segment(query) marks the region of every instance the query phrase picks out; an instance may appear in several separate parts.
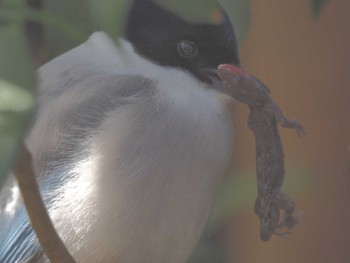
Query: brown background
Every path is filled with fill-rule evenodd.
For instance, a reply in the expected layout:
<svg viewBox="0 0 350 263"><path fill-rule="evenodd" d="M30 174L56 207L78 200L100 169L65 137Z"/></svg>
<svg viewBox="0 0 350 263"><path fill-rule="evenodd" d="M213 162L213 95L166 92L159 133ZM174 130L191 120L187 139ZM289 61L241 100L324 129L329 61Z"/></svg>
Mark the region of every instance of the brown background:
<svg viewBox="0 0 350 263"><path fill-rule="evenodd" d="M240 50L243 67L266 83L272 90L273 97L281 106L287 116L298 118L304 125L309 134L300 140L292 131L280 130L285 146L286 168L296 166L308 171L305 178L296 182L303 185L304 179L309 182L306 190L292 194L297 203L297 208L304 211L304 218L288 240L275 237L266 243L259 240L259 227L257 219L252 210L253 204L247 209L235 216L232 228L232 235L230 246L234 247L232 255L232 262L246 263L267 262L301 263L308 262L326 263L333 262L337 263L350 262L350 197L349 154L347 148L350 143L350 23L350 0L332 0L322 9L319 19L313 18L309 1L251 0L251 26ZM237 105L235 116L236 133L235 162L239 169L250 169L255 166L254 155L254 140L251 132L246 128L247 108L243 105Z"/></svg>
<svg viewBox="0 0 350 263"><path fill-rule="evenodd" d="M251 73L257 76L271 88L273 97L280 105L287 116L298 118L304 125L309 134L302 139L298 138L293 131L281 130L286 155L287 181L296 176L294 191L287 191L296 201L298 210L304 210L304 218L288 240L274 237L268 243L259 240L259 222L253 211L255 192L243 207L234 216L229 228L228 251L232 253L230 262L239 263L334 263L350 263L350 178L349 169L350 155L347 149L350 143L350 0L330 0L322 10L319 18L315 19L312 15L310 0L251 0L251 26L240 50L242 65ZM234 161L236 171L253 171L255 166L254 139L246 124L248 111L246 106L237 104L234 114L236 135ZM256 186L254 175L250 174L250 184Z"/></svg>

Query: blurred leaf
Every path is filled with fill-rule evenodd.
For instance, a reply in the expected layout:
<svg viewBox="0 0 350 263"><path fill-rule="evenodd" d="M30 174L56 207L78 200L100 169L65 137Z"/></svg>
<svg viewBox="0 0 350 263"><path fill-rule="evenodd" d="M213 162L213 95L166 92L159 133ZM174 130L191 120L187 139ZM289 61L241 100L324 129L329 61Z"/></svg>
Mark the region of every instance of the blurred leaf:
<svg viewBox="0 0 350 263"><path fill-rule="evenodd" d="M34 105L34 91L35 83L34 66L29 55L27 43L20 25L8 23L0 24L0 186L7 175L12 165L17 152L19 143L29 122Z"/></svg>
<svg viewBox="0 0 350 263"><path fill-rule="evenodd" d="M74 28L86 37L88 36L96 29L93 24L89 15L88 5L86 0L44 0L44 9L45 13L52 14L60 20L57 24L61 26L56 26L52 27L50 22L44 24L45 32L45 52L49 59L53 58L69 50L82 43L83 41L76 38L67 37L67 36L61 29L66 26L62 25L62 20L66 24L67 24Z"/></svg>
<svg viewBox="0 0 350 263"><path fill-rule="evenodd" d="M222 263L226 262L225 257L225 255L224 246L215 240L211 240L210 235L206 239L205 232L199 244L192 253L192 255L188 261L188 263Z"/></svg>
<svg viewBox="0 0 350 263"><path fill-rule="evenodd" d="M121 34L121 29L123 28L125 16L127 14L126 9L131 0L67 0L44 0L45 11L51 13L60 18L86 36L91 35L94 31L101 30L105 31L115 38ZM49 23L45 25L45 32L46 44L45 49L49 58L52 58L82 43L81 40L69 38L64 35L59 27L52 28ZM62 24L60 28L64 28Z"/></svg>
<svg viewBox="0 0 350 263"><path fill-rule="evenodd" d="M45 12L54 14L57 17L62 17L66 22L86 35L90 35L93 31L100 30L104 30L114 38L121 34L124 24L128 7L132 0L87 0L62 0L58 1L54 0L45 0ZM190 20L211 21L218 19L218 6L215 0L194 0L190 1L186 0L154 0L169 8L174 12L178 12ZM248 31L250 10L249 0L220 0L222 5L228 13L234 25L238 40L240 43ZM58 30L58 22L54 28L47 23L45 32L46 40L46 48L49 58L54 57L80 44L81 41L63 36L62 30ZM66 27L62 25L61 28Z"/></svg>
<svg viewBox="0 0 350 263"><path fill-rule="evenodd" d="M57 1L56 0L52 7L49 3L53 3L55 1L47 0L47 10L40 10L25 6L9 4L3 6L0 10L0 20L4 20L13 23L22 23L25 21L35 22L45 27L45 39L46 37L45 46L46 52L44 53L48 56L47 60L55 57L85 41L89 35L94 30L91 29L91 23L87 23L88 19L83 19L85 22L80 24L72 22L79 17L77 11L73 14L71 9L65 10L63 7L60 13L58 8L59 4L69 7L69 4L64 5L65 0ZM87 12L83 12L86 17L88 18ZM82 11L83 6L77 9ZM76 0L71 2L71 7ZM72 13L70 17L70 12Z"/></svg>
<svg viewBox="0 0 350 263"><path fill-rule="evenodd" d="M221 190L215 204L209 226L214 227L223 219L227 218L227 217L244 209L253 209L255 200L257 196L257 183L255 171L232 171L233 176L229 176L222 185ZM313 179L311 175L313 174L308 167L288 166L286 169L286 174L282 189L289 194L298 193L302 193L311 187L312 181Z"/></svg>
<svg viewBox="0 0 350 263"><path fill-rule="evenodd" d="M73 39L71 40L79 41L79 42L83 41L87 38L87 34L86 34L66 21L66 20L61 17L55 15L51 13L43 11L37 11L33 9L27 9L26 12L26 18L30 20L35 22L39 22L45 25L51 29L53 28L61 31L61 33L64 33L66 37Z"/></svg>
<svg viewBox="0 0 350 263"><path fill-rule="evenodd" d="M226 262L224 255L224 247L220 238L221 235L224 230L226 220L232 217L232 215L239 213L247 209L253 213L255 200L257 196L257 185L256 176L254 171L231 171L232 176L225 178L217 199L209 222L202 237L189 262L192 263L222 263ZM302 166L288 165L283 188L284 191L293 197L297 193L304 193L310 189L315 180L312 176L313 174L308 167Z"/></svg>
<svg viewBox="0 0 350 263"><path fill-rule="evenodd" d="M4 5L21 6L24 6L26 2L26 0L4 0L0 1L4 7Z"/></svg>
<svg viewBox="0 0 350 263"><path fill-rule="evenodd" d="M235 30L238 42L241 43L246 35L247 32L249 28L250 22L250 4L249 0L219 0L219 1L224 8L228 14L233 25Z"/></svg>
<svg viewBox="0 0 350 263"><path fill-rule="evenodd" d="M38 11L34 9L30 8L7 8L9 7L0 9L0 18L12 23L16 23L21 22L25 20L28 20L32 22L37 22L46 25L51 28L57 29L66 34L66 36L78 41L83 41L87 36L85 34L62 18L55 15L51 13L43 11Z"/></svg>
<svg viewBox="0 0 350 263"><path fill-rule="evenodd" d="M314 15L317 16L319 15L322 8L328 1L329 0L311 0L312 8Z"/></svg>
<svg viewBox="0 0 350 263"><path fill-rule="evenodd" d="M88 4L89 10L93 21L99 26L101 30L105 31L107 33L114 39L122 33L122 28L124 28L124 23L126 16L127 12L125 11L130 1L131 0L87 0Z"/></svg>
<svg viewBox="0 0 350 263"><path fill-rule="evenodd" d="M246 208L253 207L255 198L257 194L256 189L257 188L256 183L255 172L239 171L233 172L234 176L227 177L222 185L219 195L217 199L212 213L212 217L210 221L214 226L224 218L233 213L236 213Z"/></svg>

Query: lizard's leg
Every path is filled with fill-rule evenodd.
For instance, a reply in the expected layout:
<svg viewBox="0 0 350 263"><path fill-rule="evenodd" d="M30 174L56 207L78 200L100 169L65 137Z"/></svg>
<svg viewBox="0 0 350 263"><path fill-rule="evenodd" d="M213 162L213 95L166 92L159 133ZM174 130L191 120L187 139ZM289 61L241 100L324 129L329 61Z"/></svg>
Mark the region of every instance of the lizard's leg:
<svg viewBox="0 0 350 263"><path fill-rule="evenodd" d="M271 103L267 104L264 105L266 105L266 109L274 115L279 125L280 125L285 128L295 129L297 133L300 137L306 133L303 127L300 122L295 119L288 119L283 115L282 111L278 105L271 100Z"/></svg>

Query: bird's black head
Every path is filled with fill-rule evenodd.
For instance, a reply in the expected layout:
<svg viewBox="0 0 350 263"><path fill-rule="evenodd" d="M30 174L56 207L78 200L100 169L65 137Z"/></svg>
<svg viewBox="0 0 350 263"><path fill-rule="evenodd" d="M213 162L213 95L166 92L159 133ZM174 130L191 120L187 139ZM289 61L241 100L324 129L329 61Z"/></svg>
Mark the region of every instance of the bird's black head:
<svg viewBox="0 0 350 263"><path fill-rule="evenodd" d="M237 44L234 31L228 18L224 11L220 9L219 12L220 19L218 23L207 24L191 23L186 21L181 17L167 10L150 0L135 0L131 7L127 23L126 33L126 37L133 45L136 51L141 55L160 65L184 68L192 73L203 82L212 83L211 76L219 64L230 64L239 65L239 60L237 48Z"/></svg>

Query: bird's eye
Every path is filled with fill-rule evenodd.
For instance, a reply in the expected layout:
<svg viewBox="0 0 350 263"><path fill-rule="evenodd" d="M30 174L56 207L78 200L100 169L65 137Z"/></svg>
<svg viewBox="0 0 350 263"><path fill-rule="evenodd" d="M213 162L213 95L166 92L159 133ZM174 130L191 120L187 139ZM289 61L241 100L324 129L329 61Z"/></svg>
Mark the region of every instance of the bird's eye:
<svg viewBox="0 0 350 263"><path fill-rule="evenodd" d="M177 46L177 50L180 56L187 59L190 58L192 58L196 56L198 52L198 49L195 43L188 40L183 40L179 42Z"/></svg>

